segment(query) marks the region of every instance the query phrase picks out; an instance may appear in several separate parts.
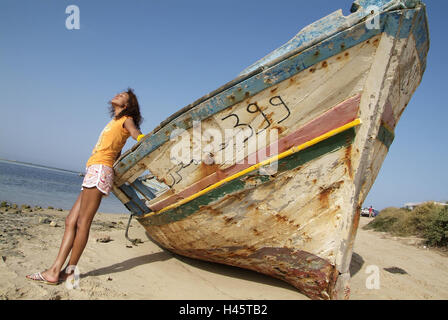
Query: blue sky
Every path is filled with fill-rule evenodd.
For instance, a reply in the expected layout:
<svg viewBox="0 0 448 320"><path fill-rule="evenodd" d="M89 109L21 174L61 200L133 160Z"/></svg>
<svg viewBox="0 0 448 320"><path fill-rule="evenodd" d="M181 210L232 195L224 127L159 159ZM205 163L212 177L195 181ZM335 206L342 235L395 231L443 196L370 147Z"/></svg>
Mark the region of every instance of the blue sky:
<svg viewBox="0 0 448 320"><path fill-rule="evenodd" d="M107 101L120 91L130 86L137 93L145 120L142 125L142 132L148 132L174 112L236 77L240 71L293 37L300 29L340 8L348 15L351 4L351 0L277 1L245 0L208 1L198 0L118 0L114 1L96 0L2 0L0 14L0 105L3 115L0 130L0 158L31 162L78 171L82 171L100 132L110 119L107 112ZM431 31L431 46L425 75L396 129L396 137L377 179L365 203L381 209L388 206L400 206L405 203L431 200L448 201L447 186L448 176L446 162L448 155L446 122L448 118L448 109L445 102L447 65L445 55L447 47L445 14L448 10L448 1L426 0ZM68 30L65 25L67 5L76 4L80 10L80 30ZM124 149L131 147L134 142L130 138Z"/></svg>

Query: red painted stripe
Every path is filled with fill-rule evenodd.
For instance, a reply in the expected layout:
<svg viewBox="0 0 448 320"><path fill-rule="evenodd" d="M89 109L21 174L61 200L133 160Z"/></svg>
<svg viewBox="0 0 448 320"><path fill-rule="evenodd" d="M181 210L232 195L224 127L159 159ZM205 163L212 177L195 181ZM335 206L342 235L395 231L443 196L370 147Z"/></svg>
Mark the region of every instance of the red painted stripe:
<svg viewBox="0 0 448 320"><path fill-rule="evenodd" d="M293 133L278 140L278 154L279 154L295 146L299 145L315 138L327 132L337 128L356 119L359 107L361 96L359 94L351 98L332 108L317 118L311 121ZM275 155L270 153L270 149L275 148L275 143L250 155L240 164L236 164L223 170L217 168L215 172L194 183L190 186L174 195L169 197L150 206L153 211L157 211L169 205L188 197L213 184L218 182L223 179L247 168L257 163L267 159ZM257 158L254 164L251 157ZM251 163L247 160L251 158Z"/></svg>
<svg viewBox="0 0 448 320"><path fill-rule="evenodd" d="M382 122L388 126L390 130L394 130L396 125L396 121L394 116L392 106L389 100L387 100L384 111L382 115Z"/></svg>

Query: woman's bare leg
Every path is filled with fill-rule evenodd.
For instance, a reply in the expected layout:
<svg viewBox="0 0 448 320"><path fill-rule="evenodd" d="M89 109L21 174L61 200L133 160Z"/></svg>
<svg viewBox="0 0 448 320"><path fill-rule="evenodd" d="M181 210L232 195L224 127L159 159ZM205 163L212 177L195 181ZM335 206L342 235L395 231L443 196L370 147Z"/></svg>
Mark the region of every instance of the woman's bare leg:
<svg viewBox="0 0 448 320"><path fill-rule="evenodd" d="M58 281L60 272L72 248L74 239L76 234L76 228L81 206L82 193L81 191L78 197L70 211L65 220L65 229L60 248L57 256L53 264L50 268L45 271L41 273L45 279L51 282L55 282Z"/></svg>
<svg viewBox="0 0 448 320"><path fill-rule="evenodd" d="M70 259L68 265L72 266L76 266L85 247L87 243L89 235L90 227L94 217L100 205L102 199L103 193L96 188L84 188L81 201L80 208L80 212L77 220L76 229L76 234L73 243Z"/></svg>
<svg viewBox="0 0 448 320"><path fill-rule="evenodd" d="M102 199L103 194L96 188L84 188L78 197L69 214L66 219L65 227L66 227L58 255L52 266L47 270L41 273L44 278L50 282L58 282L62 268L71 250L71 255L68 265L72 266L77 264L82 253L87 243L90 229L91 223L98 209ZM32 275L26 277L33 279L33 275Z"/></svg>

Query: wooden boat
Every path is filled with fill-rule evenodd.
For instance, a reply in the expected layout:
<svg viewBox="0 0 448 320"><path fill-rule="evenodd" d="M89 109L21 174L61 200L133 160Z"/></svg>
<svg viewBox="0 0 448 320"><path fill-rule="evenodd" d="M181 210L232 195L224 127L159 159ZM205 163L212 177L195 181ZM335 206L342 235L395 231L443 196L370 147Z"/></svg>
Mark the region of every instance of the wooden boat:
<svg viewBox="0 0 448 320"><path fill-rule="evenodd" d="M287 43L242 72L237 78L175 113L124 154L114 165L116 175L113 192L135 216L153 240L168 250L189 257L246 268L284 280L312 299L340 299L349 297L349 267L362 204L374 181L394 138L394 129L424 73L429 45L429 36L425 5L417 0L356 0L352 6L352 14L344 16L340 10L306 27ZM176 153L181 140L190 146ZM208 139L204 132L213 132L213 139ZM262 137L255 145L253 137ZM186 157L189 150L194 156Z"/></svg>

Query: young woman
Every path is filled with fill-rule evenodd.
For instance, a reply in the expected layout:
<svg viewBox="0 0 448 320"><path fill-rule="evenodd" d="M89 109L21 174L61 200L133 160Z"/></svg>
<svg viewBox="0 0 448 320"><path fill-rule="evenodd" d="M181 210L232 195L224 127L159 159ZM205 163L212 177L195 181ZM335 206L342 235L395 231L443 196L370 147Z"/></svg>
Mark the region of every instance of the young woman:
<svg viewBox="0 0 448 320"><path fill-rule="evenodd" d="M70 252L70 258L67 266L76 266L88 240L91 223L100 205L103 196L108 196L113 184L114 175L113 164L118 158L129 136L139 141L143 136L139 128L142 120L138 100L131 88L116 95L110 102L110 114L112 119L104 129L86 165L86 172L80 193L65 221L65 230L59 252L52 266L45 271L32 274L25 277L31 280L47 284L57 284L65 280L68 276L62 268Z"/></svg>

